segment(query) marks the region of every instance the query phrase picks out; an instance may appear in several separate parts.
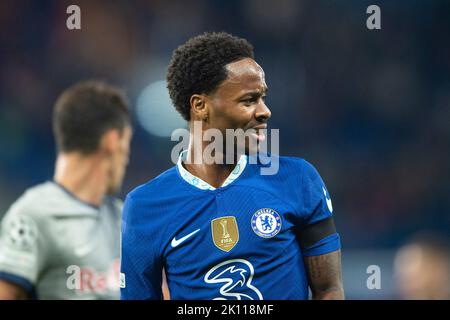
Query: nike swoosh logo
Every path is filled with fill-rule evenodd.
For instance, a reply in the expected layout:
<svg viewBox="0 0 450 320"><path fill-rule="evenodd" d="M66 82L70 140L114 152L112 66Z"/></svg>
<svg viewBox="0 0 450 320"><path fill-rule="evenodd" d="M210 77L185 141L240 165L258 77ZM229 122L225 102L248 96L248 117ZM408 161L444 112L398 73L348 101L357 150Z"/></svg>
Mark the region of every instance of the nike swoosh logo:
<svg viewBox="0 0 450 320"><path fill-rule="evenodd" d="M322 186L325 197L327 205L328 208L331 213L333 212L332 202L330 198L327 197L327 193L324 187L323 188Z"/></svg>
<svg viewBox="0 0 450 320"><path fill-rule="evenodd" d="M178 246L186 240L195 234L199 231L201 230L199 229L197 229L189 234L177 240L176 237L173 238L171 242L171 246L174 248Z"/></svg>

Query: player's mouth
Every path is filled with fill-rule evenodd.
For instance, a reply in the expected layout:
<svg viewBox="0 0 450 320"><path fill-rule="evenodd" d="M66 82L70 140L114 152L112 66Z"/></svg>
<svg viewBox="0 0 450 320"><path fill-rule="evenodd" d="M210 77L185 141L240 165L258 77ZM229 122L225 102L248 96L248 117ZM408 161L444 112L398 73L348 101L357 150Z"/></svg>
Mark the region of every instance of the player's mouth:
<svg viewBox="0 0 450 320"><path fill-rule="evenodd" d="M266 139L265 130L267 129L267 125L263 124L265 125L261 125L251 128L257 132L252 132L251 134L257 141L261 142L265 140Z"/></svg>

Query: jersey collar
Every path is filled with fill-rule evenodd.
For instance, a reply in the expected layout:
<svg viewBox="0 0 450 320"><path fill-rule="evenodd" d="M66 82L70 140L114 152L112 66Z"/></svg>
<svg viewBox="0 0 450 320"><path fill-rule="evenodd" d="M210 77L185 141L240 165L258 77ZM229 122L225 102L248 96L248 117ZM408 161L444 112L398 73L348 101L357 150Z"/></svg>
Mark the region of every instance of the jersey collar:
<svg viewBox="0 0 450 320"><path fill-rule="evenodd" d="M195 176L188 171L183 167L182 162L186 160L187 156L187 150L183 150L178 159L177 166L180 174L183 179L187 182L193 186L202 190L215 190L216 188L199 178ZM238 178L242 173L247 165L248 159L246 155L241 155L236 166L220 187L224 187L228 185Z"/></svg>

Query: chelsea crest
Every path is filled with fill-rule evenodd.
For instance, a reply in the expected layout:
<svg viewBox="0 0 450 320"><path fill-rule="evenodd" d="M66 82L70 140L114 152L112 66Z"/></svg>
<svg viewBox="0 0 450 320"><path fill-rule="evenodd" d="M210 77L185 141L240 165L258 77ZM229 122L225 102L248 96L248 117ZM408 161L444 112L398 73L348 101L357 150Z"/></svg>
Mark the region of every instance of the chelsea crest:
<svg viewBox="0 0 450 320"><path fill-rule="evenodd" d="M274 210L269 208L262 208L255 212L252 217L251 223L253 231L259 236L265 238L271 238L278 234L281 229L281 225L282 223L280 215Z"/></svg>

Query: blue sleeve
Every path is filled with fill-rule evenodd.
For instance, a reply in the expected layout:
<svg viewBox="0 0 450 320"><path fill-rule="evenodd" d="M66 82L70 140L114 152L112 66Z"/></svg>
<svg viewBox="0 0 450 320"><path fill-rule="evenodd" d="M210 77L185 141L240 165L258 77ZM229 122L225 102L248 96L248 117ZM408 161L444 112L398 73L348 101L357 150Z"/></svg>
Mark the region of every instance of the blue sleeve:
<svg viewBox="0 0 450 320"><path fill-rule="evenodd" d="M307 161L303 160L301 191L302 197L301 220L301 228L307 227L325 219L333 215L333 208L330 195L321 177L315 167ZM313 245L303 250L303 254L306 256L311 256L324 254L338 250L341 248L339 233L334 233L323 238Z"/></svg>
<svg viewBox="0 0 450 320"><path fill-rule="evenodd" d="M150 300L162 299L162 260L159 253L159 243L157 240L159 235L157 231L153 230L151 219L145 214L147 210L141 210L138 204L140 198L134 199L128 196L125 202L123 211L122 222L121 257L121 272L120 276L121 300Z"/></svg>
<svg viewBox="0 0 450 320"><path fill-rule="evenodd" d="M328 236L322 239L312 246L305 249L303 249L303 256L314 256L321 255L336 251L340 249L341 247L340 241L340 237L338 233L334 233L334 234Z"/></svg>
<svg viewBox="0 0 450 320"><path fill-rule="evenodd" d="M302 188L303 205L304 207L302 211L303 220L306 225L313 224L332 215L333 209L331 199L327 189L321 177L313 165L306 161L303 161L302 180L301 188Z"/></svg>

